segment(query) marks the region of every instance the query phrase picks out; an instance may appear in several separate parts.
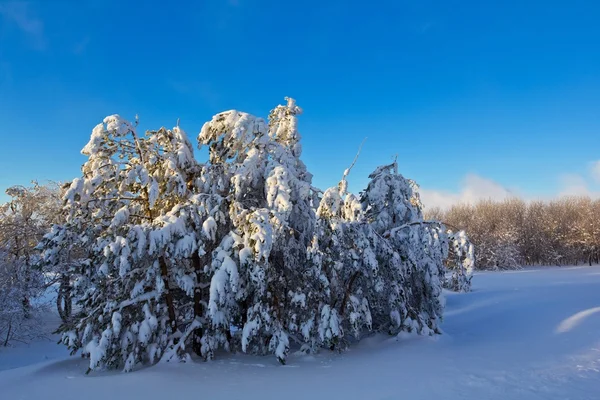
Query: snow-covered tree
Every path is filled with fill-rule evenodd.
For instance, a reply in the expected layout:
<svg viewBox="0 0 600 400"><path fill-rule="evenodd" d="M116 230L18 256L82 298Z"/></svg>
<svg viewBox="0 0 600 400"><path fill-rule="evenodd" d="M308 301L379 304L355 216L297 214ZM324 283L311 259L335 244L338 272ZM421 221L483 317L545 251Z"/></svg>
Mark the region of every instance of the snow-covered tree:
<svg viewBox="0 0 600 400"><path fill-rule="evenodd" d="M81 152L89 157L82 169L83 177L74 180L64 196L68 216L66 224L54 228L46 238L44 259L51 263L59 258L60 252L77 246L86 256L76 266L65 264L75 283L73 288L81 311L59 329L64 332L64 342L75 351L80 350L90 357L90 369L119 366L129 371L139 362L158 360L166 350L177 346L181 328L194 322L185 320L179 323L178 308L178 292L194 292L196 278L191 262L192 255L198 250L198 238L201 232L196 208L206 205L194 196L195 178L199 168L193 156L193 149L186 135L179 127L148 132L144 138L138 136L134 125L115 115L107 118L94 129L89 142Z"/></svg>
<svg viewBox="0 0 600 400"><path fill-rule="evenodd" d="M464 230L476 246L477 269L518 269L521 264L520 249L524 248L530 240L523 233L524 209L525 205L521 200L509 199L498 204L488 201L482 201L474 205L464 204L456 205L444 213L442 220L450 226L457 227L456 231ZM456 239L463 240L455 236Z"/></svg>
<svg viewBox="0 0 600 400"><path fill-rule="evenodd" d="M339 185L329 189L324 193L317 211L317 230L310 251L319 267L321 287L319 331L324 334L316 340L318 344L333 347L359 338L364 331L373 331L395 333L406 331L430 334L438 331L438 322L443 306L441 299L442 284L446 283L444 262L448 260L448 242L455 242L453 238L449 238L442 224L434 221L424 221L416 184L397 173L397 163L380 167L371 175L369 185L359 198L347 192L347 170ZM470 280L464 268L468 261L463 257L453 276L461 278L461 290L468 290ZM464 236L463 241L456 250L473 249Z"/></svg>
<svg viewBox="0 0 600 400"><path fill-rule="evenodd" d="M446 261L446 266L448 270L445 277L444 283L444 287L450 290L458 292L468 292L471 288L471 282L475 264L474 246L473 245L464 231L460 231L456 232L448 231L449 249L449 254Z"/></svg>
<svg viewBox="0 0 600 400"><path fill-rule="evenodd" d="M316 332L316 337L310 344L311 349L318 345L333 348L339 348L349 340L343 338L349 335L358 339L363 332L372 329L372 319L369 300L373 287L381 283L381 279L378 275L379 264L375 250L380 240L366 220L362 207L355 195L347 193L346 173L338 186L326 190L317 209L317 222L314 239L309 250L314 271L313 275L318 277L317 288L312 297L317 297L315 322L311 324Z"/></svg>
<svg viewBox="0 0 600 400"><path fill-rule="evenodd" d="M0 205L0 339L5 347L13 340L27 341L37 336L43 335L39 318L46 305L40 302L39 298L50 283L37 265L39 254L36 245L51 223L56 221L60 203L57 197L57 187L53 185L40 185L35 181L32 187L14 186L5 191L11 198L9 202Z"/></svg>
<svg viewBox="0 0 600 400"><path fill-rule="evenodd" d="M443 302L441 296L445 270L443 263L448 254L447 240L443 227L436 223L426 223L423 219L422 208L416 184L398 173L396 162L376 169L370 176L370 181L365 191L361 193L361 201L372 226L378 234L386 238L394 253L393 262L385 266L388 274L386 281L393 285L386 291L390 305L391 329L395 331L407 330L422 333L438 332L438 323L443 310Z"/></svg>
<svg viewBox="0 0 600 400"><path fill-rule="evenodd" d="M90 369L119 368L129 371L139 363L186 359L191 351L209 360L218 349L258 354L274 354L283 364L292 345L309 352L320 348L341 349L366 331L435 333L442 310L441 296L449 241L443 225L423 220L416 184L398 174L396 163L376 169L366 190L358 197L347 192L347 169L339 185L324 192L312 187L312 177L302 160L298 117L302 111L291 98L271 111L267 120L234 110L218 114L203 126L198 138L199 146L208 148L208 162L196 162L190 143L181 128L152 130L139 137L133 124L113 115L97 126L83 152L88 158L82 169L82 177L74 180L64 196L67 223L56 225L42 242L42 261L57 268L69 279L79 310L61 325L65 345L90 357Z"/></svg>
<svg viewBox="0 0 600 400"><path fill-rule="evenodd" d="M210 267L212 275L208 308L211 334L204 338L205 353L210 357L217 346L229 346L231 325L237 326L241 350L260 353L273 352L283 363L289 348L288 327L297 317L288 306L302 295L303 271L306 264L306 249L310 240L315 218L312 202L311 177L301 159L300 135L297 130L297 117L302 111L291 98L286 106L279 106L271 112L269 122L242 112L232 111L219 114L204 126L198 138L200 144L209 146L209 157L212 167L222 171L227 183L229 210L230 232L223 237L213 255Z"/></svg>
<svg viewBox="0 0 600 400"><path fill-rule="evenodd" d="M15 257L3 249L0 252L0 346L7 346L15 341L26 342L44 335L41 318L47 307L35 301L43 292L44 285L43 276L30 271L31 266L26 264L24 259Z"/></svg>

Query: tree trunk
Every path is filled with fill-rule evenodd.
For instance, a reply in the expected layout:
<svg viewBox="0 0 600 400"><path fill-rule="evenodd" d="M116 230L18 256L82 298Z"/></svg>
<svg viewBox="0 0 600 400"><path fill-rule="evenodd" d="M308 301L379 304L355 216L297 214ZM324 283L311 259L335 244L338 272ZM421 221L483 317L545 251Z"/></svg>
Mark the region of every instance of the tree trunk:
<svg viewBox="0 0 600 400"><path fill-rule="evenodd" d="M12 326L12 325L9 321L8 332L4 343L4 347L7 347L10 337Z"/></svg>
<svg viewBox="0 0 600 400"><path fill-rule="evenodd" d="M177 332L177 324L175 311L173 297L170 288L168 278L168 271L166 262L163 255L159 259L159 263L162 277L165 289L165 298L166 300L169 319L169 325L171 326L171 330L173 334Z"/></svg>
<svg viewBox="0 0 600 400"><path fill-rule="evenodd" d="M355 272L351 277L347 286L344 297L342 302L340 311L340 315L343 316L345 311L346 305L350 295L353 283L359 274L359 272Z"/></svg>
<svg viewBox="0 0 600 400"><path fill-rule="evenodd" d="M66 274L61 277L61 280L59 290L57 298L57 309L60 317L63 322L66 323L70 320L72 311L72 298L70 292L71 290L69 280L69 278Z"/></svg>
<svg viewBox="0 0 600 400"><path fill-rule="evenodd" d="M200 283L202 271L202 263L200 257L196 251L192 257L192 261L195 272L196 280L196 286L194 290L194 316L196 320L202 317L204 312L202 304L202 290L200 286ZM192 346L193 350L197 355L201 356L202 354L201 347L202 349L201 340L203 334L202 329L203 328L199 328L194 330L192 340Z"/></svg>

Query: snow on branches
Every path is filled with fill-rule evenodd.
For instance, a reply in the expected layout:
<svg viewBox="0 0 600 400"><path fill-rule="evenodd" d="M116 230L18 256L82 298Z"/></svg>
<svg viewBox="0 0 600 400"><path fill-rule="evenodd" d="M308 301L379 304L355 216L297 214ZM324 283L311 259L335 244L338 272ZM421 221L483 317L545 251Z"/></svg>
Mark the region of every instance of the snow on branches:
<svg viewBox="0 0 600 400"><path fill-rule="evenodd" d="M61 325L65 345L89 357L91 370L118 367L130 372L137 364L187 359L192 351L207 360L219 349L259 354L274 354L282 364L293 346L310 353L322 348L342 349L368 331L395 333L406 331L428 334L439 332L438 324L443 311L442 286L468 291L470 265L473 251L465 236L449 234L441 223L424 221L416 183L398 174L396 162L376 169L366 190L357 196L347 192L347 170L340 184L323 192L312 187L312 176L300 158L302 151L297 119L302 111L292 99L275 108L267 120L234 110L217 114L201 128L197 144L208 149L208 162L196 162L189 139L179 127L138 134L135 125L114 114L94 128L89 142L81 152L88 157L80 178L74 179L64 197L67 220L44 237L42 260L62 266L80 310ZM77 247L80 263L58 263L63 252ZM446 262L450 267L452 285L448 285ZM448 253L455 255L456 261L448 262Z"/></svg>
<svg viewBox="0 0 600 400"><path fill-rule="evenodd" d="M34 181L32 187L14 186L5 191L11 201L0 205L0 346L6 346L16 341L26 342L37 337L44 335L41 319L47 307L46 302L41 298L48 286L52 285L52 273L46 274L38 267L39 251L36 247L39 241L52 224L58 222L60 218L59 187L54 184L42 185Z"/></svg>

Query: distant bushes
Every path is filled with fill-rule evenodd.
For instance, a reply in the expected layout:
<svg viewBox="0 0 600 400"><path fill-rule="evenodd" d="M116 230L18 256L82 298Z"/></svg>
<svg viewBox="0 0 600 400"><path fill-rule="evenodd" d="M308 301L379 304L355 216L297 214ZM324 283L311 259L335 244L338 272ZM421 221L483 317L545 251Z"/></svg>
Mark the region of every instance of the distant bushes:
<svg viewBox="0 0 600 400"><path fill-rule="evenodd" d="M499 202L487 200L473 205L464 204L456 205L447 210L432 209L427 212L427 218L439 220L466 231L476 248L476 267L482 269L514 269L524 265L575 265L584 263L591 264L600 262L600 200L593 200L588 197L566 197L547 202L541 201L526 202L515 198Z"/></svg>

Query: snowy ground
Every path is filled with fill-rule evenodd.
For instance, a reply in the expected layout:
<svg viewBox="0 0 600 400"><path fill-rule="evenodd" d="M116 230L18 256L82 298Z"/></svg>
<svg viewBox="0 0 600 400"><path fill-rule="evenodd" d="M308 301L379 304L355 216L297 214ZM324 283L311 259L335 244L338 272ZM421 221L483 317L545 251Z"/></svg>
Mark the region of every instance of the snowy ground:
<svg viewBox="0 0 600 400"><path fill-rule="evenodd" d="M88 363L78 357L68 358L64 349L50 341L0 351L0 398L5 399L156 399L193 397L204 399L365 399L372 400L395 399L546 399L600 399L600 267L574 267L538 269L504 273L482 273L474 276L474 292L467 294L448 294L443 335L435 338L407 338L398 340L380 336L368 338L342 355L324 352L315 357L291 356L287 366L279 366L274 357L253 357L241 355L222 355L211 363L162 364L129 374L115 372L84 375Z"/></svg>

